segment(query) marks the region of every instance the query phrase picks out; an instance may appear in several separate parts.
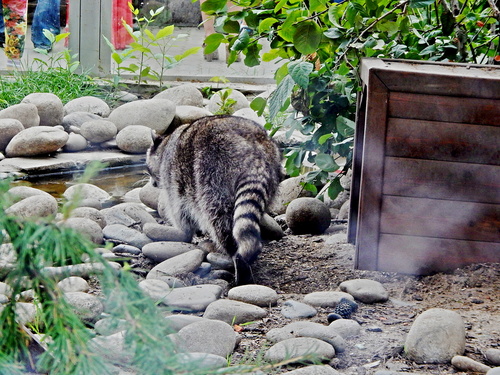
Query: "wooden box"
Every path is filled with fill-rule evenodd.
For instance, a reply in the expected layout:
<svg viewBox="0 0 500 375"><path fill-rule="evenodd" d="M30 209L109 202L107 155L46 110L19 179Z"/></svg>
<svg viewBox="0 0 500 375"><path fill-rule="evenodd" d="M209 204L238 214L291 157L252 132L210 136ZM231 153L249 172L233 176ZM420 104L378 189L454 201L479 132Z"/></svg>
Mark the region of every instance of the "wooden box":
<svg viewBox="0 0 500 375"><path fill-rule="evenodd" d="M401 60L363 59L361 66L363 92L358 99L349 228L349 240L356 243L356 269L391 271L413 274L427 274L440 271L448 271L471 263L500 262L500 67Z"/></svg>

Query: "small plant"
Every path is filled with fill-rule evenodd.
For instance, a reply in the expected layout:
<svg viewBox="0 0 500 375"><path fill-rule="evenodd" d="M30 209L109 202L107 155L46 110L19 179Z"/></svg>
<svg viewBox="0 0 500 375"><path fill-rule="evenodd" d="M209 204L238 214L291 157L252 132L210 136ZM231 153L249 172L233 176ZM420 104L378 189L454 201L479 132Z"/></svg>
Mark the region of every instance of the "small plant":
<svg viewBox="0 0 500 375"><path fill-rule="evenodd" d="M72 54L66 47L63 51L56 53L49 53L53 48L54 45L66 39L71 33L64 33L56 35L44 28L43 34L49 41L51 46L49 50L41 48L35 48L34 50L39 53L48 57L48 62L38 58L32 60L37 63L34 70L43 70L57 68L68 70L69 72L74 73L81 63L77 59L77 54L70 55Z"/></svg>
<svg viewBox="0 0 500 375"><path fill-rule="evenodd" d="M215 94L213 94L219 96L220 100L220 106L219 110L214 113L216 115L223 115L232 114L234 111L234 107L237 102L237 101L231 98L230 99L231 92L232 94L232 89L228 88L223 90L222 90Z"/></svg>
<svg viewBox="0 0 500 375"><path fill-rule="evenodd" d="M137 84L144 82L149 79L158 80L161 88L163 81L163 75L166 70L173 67L186 57L198 52L201 47L194 47L187 50L181 54L173 56L168 55L168 51L176 41L184 38L188 35L180 34L174 37L174 25L169 25L158 30L156 34L151 31L153 22L163 11L165 7L160 7L155 11L151 10L149 18L139 15L140 11L129 2L128 5L133 14L137 26L137 30L135 30L123 20L122 23L133 40L129 47L123 51L118 51L108 39L104 37L112 52L111 56L117 65L117 74L114 79L115 86L120 81L122 72L132 73ZM146 59L151 59L158 63L160 70L154 70L150 65L146 65ZM137 63L124 64L127 59L137 59ZM154 49L158 50L159 52L152 51Z"/></svg>

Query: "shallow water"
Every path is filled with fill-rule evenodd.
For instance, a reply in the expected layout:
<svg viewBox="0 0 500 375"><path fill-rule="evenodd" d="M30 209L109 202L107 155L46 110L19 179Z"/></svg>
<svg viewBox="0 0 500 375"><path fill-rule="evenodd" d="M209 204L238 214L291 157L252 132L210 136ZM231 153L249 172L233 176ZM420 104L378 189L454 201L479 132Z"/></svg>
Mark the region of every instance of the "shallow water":
<svg viewBox="0 0 500 375"><path fill-rule="evenodd" d="M144 165L136 165L134 166L128 166L109 168L103 170L98 175L91 179L91 183L101 188L113 196L114 200L120 201L124 194L135 188L144 186L148 182L148 177L145 171L146 169ZM15 181L12 185L17 186L23 185L33 187L47 192L56 198L59 199L67 188L78 183L83 171L61 173Z"/></svg>

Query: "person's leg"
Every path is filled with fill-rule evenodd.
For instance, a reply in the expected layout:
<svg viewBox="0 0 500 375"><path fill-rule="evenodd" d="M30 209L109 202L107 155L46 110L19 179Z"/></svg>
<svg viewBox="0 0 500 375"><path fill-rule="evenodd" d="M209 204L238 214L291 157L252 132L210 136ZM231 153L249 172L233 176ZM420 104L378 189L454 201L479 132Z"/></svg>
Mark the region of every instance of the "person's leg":
<svg viewBox="0 0 500 375"><path fill-rule="evenodd" d="M6 38L5 45L5 53L8 59L8 65L15 66L20 66L20 58L22 57L24 50L27 22L26 18L27 14L27 0L2 0L2 4L3 16L5 24L5 34Z"/></svg>
<svg viewBox="0 0 500 375"><path fill-rule="evenodd" d="M4 47L5 39L5 24L3 14L3 10L2 1L0 0L0 48L2 48Z"/></svg>
<svg viewBox="0 0 500 375"><path fill-rule="evenodd" d="M60 33L60 0L38 0L35 12L33 17L32 28L31 30L32 34L31 38L35 48L50 49L52 47L50 42L43 34L43 30L45 29L56 35Z"/></svg>

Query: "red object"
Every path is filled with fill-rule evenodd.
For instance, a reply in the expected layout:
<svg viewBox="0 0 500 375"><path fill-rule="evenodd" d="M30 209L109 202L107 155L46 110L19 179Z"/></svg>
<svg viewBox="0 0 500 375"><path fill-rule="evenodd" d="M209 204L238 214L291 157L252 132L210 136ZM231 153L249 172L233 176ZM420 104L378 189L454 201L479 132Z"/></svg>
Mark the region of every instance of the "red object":
<svg viewBox="0 0 500 375"><path fill-rule="evenodd" d="M122 20L124 20L128 25L132 26L133 22L133 16L131 11L128 5L129 0L113 0L112 15L112 32L111 41L115 48L116 49L123 49L134 40L129 34L123 25ZM70 10L69 6L70 0L67 4L66 23L66 32L70 31L69 28L69 14ZM66 38L65 45L66 47L68 42Z"/></svg>
<svg viewBox="0 0 500 375"><path fill-rule="evenodd" d="M132 13L128 5L129 0L113 0L112 19L112 43L116 49L123 49L134 40L129 34L125 28L123 24L123 20L130 26L132 27L133 20Z"/></svg>

